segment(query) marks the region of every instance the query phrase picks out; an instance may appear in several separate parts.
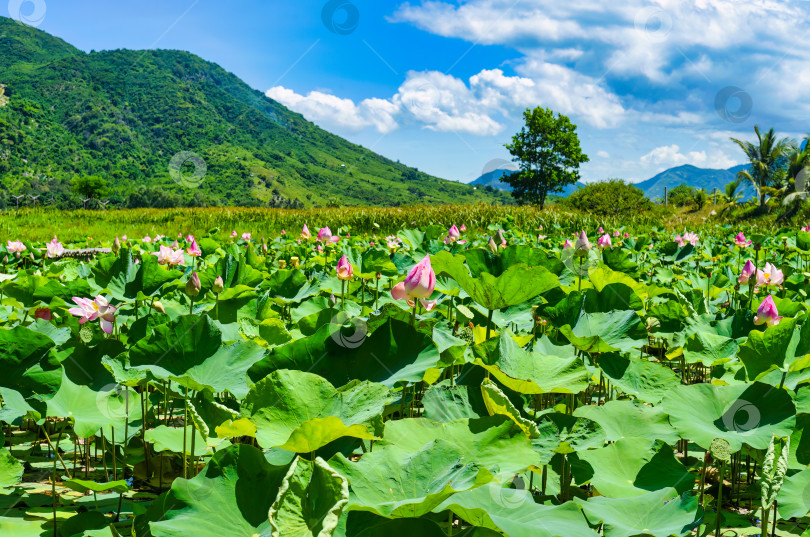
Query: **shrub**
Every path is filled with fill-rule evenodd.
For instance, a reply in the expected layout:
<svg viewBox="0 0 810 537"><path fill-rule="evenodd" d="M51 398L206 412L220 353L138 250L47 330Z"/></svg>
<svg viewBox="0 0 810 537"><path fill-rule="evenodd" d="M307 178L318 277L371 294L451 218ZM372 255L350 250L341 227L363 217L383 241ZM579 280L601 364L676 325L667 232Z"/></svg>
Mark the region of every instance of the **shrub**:
<svg viewBox="0 0 810 537"><path fill-rule="evenodd" d="M669 191L668 196L668 203L677 207L684 207L693 203L695 199L696 189L685 184L681 184Z"/></svg>
<svg viewBox="0 0 810 537"><path fill-rule="evenodd" d="M571 194L563 203L568 206L592 214L603 216L622 216L651 210L654 204L646 198L642 190L635 186L620 179L609 179L602 182L591 183Z"/></svg>

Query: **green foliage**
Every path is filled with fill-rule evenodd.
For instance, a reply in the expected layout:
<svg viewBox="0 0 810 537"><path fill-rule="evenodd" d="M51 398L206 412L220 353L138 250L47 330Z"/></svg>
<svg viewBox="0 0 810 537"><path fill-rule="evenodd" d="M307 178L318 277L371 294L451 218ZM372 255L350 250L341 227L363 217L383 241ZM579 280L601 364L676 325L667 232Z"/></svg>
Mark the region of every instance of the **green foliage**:
<svg viewBox="0 0 810 537"><path fill-rule="evenodd" d="M381 156L323 130L252 88L224 69L187 52L166 50L83 52L49 35L6 18L0 18L1 72L8 104L0 109L0 196L8 203L8 194L43 194L43 201L53 195L59 208L82 208L70 191L70 181L77 175L99 175L109 182L112 205L132 207L245 206L288 208L327 206L397 205L410 203L509 202L508 193L479 191L465 184L439 179ZM170 161L181 152L194 153L205 163L205 176L189 183L170 175ZM190 177L196 169L189 160L179 171Z"/></svg>
<svg viewBox="0 0 810 537"><path fill-rule="evenodd" d="M668 192L668 203L677 207L684 207L692 204L695 198L696 189L685 184L681 184L674 188Z"/></svg>
<svg viewBox="0 0 810 537"><path fill-rule="evenodd" d="M75 177L71 183L73 191L85 198L101 198L108 192L107 183L103 178L94 175L94 176Z"/></svg>
<svg viewBox="0 0 810 537"><path fill-rule="evenodd" d="M620 179L611 179L601 182L589 183L574 192L562 202L566 205L582 211L601 216L628 216L653 209L654 205L639 188Z"/></svg>
<svg viewBox="0 0 810 537"><path fill-rule="evenodd" d="M523 113L525 124L520 132L513 136L512 143L505 145L515 161L519 163L520 171L503 177L503 181L513 187L512 196L520 203L544 206L548 194L561 192L565 186L576 183L579 179L579 166L590 160L581 150L575 126L566 115L556 114L548 108L537 107L534 109L528 109Z"/></svg>

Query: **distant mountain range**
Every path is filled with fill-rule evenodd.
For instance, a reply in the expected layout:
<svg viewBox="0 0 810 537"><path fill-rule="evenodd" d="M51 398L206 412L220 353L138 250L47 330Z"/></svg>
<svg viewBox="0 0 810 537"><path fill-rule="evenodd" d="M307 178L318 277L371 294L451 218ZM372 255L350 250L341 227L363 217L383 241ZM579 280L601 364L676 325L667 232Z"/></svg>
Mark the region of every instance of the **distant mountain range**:
<svg viewBox="0 0 810 537"><path fill-rule="evenodd" d="M468 184L483 187L491 187L497 190L512 192L512 187L507 183L500 181L503 177L516 171L512 169L496 169L482 175ZM576 184L566 186L560 196L567 196L585 185L578 181Z"/></svg>
<svg viewBox="0 0 810 537"><path fill-rule="evenodd" d="M710 193L716 188L723 193L725 185L733 181L737 172L746 169L748 165L740 165L725 169L705 169L690 165L682 165L664 171L649 179L635 184L650 198L663 197L665 188L670 190L682 184L702 189ZM498 190L511 191L512 187L500 180L505 176L515 171L510 169L497 169L486 173L474 180L470 184L484 187L489 186ZM561 196L567 196L585 185L580 182L565 188ZM743 184L742 193L747 196L753 194L753 188L748 184Z"/></svg>

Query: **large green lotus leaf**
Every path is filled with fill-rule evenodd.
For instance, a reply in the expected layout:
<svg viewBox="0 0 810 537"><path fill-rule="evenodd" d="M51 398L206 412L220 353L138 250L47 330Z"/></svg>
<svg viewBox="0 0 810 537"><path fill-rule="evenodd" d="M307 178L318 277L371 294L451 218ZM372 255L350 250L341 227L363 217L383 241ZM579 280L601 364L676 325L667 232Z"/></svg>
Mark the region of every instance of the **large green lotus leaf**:
<svg viewBox="0 0 810 537"><path fill-rule="evenodd" d="M639 265L635 262L632 259L629 252L620 248L608 248L602 251L603 260L608 267L613 270L632 274L637 272Z"/></svg>
<svg viewBox="0 0 810 537"><path fill-rule="evenodd" d="M184 434L183 428L177 428L161 425L153 429L148 429L145 433L145 438L148 443L153 444L155 451L160 452L165 451L169 451L173 453L184 453L191 454L192 437L192 433L195 435L194 440L194 456L200 457L208 453L209 449L205 439L195 427L189 427ZM185 447L184 444L184 435L185 437Z"/></svg>
<svg viewBox="0 0 810 537"><path fill-rule="evenodd" d="M604 266L598 266L588 270L588 279L595 289L601 293L610 288L609 286L616 284L621 284L631 288L638 298L645 300L649 298L666 294L671 293L670 289L654 285L647 285L638 281L624 272L616 271ZM629 303L623 309L628 309Z"/></svg>
<svg viewBox="0 0 810 537"><path fill-rule="evenodd" d="M517 344L510 331L506 330L497 339L493 338L474 347L475 364L479 365L487 370L503 384L516 392L525 394L558 393L578 393L588 387L588 373L580 360L572 354L566 357L525 350Z"/></svg>
<svg viewBox="0 0 810 537"><path fill-rule="evenodd" d="M60 364L48 353L55 343L49 337L23 326L17 326L12 328L0 330L0 370L3 374L0 378L0 385L19 391L26 398L37 396L45 399L55 393L59 386L62 374Z"/></svg>
<svg viewBox="0 0 810 537"><path fill-rule="evenodd" d="M783 370L798 356L804 354L798 347L806 347L806 341L810 340L810 322L805 322L801 330L797 327L795 319L783 319L778 325L766 327L766 331L752 330L748 338L740 347L738 356L745 366L749 379L754 380L774 366Z"/></svg>
<svg viewBox="0 0 810 537"><path fill-rule="evenodd" d="M529 438L536 438L540 436L536 424L532 421L523 417L520 412L498 386L492 381L485 379L481 385L482 398L489 415L503 415L508 417L520 427Z"/></svg>
<svg viewBox="0 0 810 537"><path fill-rule="evenodd" d="M434 510L434 512L449 510L470 524L498 531L510 537L596 537L598 534L591 530L581 510L576 504L569 502L559 506L548 506L535 503L531 493L525 490L506 488L497 483L491 483L483 486L455 494Z"/></svg>
<svg viewBox="0 0 810 537"><path fill-rule="evenodd" d="M446 440L440 439L427 444L414 453L395 445L386 445L364 455L358 462L352 463L342 455L337 455L332 463L335 469L347 477L351 485L351 510L369 510L388 517L419 517L429 512L456 492L478 486L491 480L491 473L474 462L463 462L465 454L462 448Z"/></svg>
<svg viewBox="0 0 810 537"><path fill-rule="evenodd" d="M21 481L24 471L24 464L12 456L8 449L0 448L0 494L4 494L8 493L4 489L15 486Z"/></svg>
<svg viewBox="0 0 810 537"><path fill-rule="evenodd" d="M607 441L614 442L623 438L645 438L653 440L661 440L669 444L675 444L680 437L670 424L667 415L658 407L649 406L639 401L628 401L612 400L600 406L594 405L581 406L575 409L574 416L587 418L599 424L605 431Z"/></svg>
<svg viewBox="0 0 810 537"><path fill-rule="evenodd" d="M349 500L349 490L348 481L333 469L321 458L310 461L297 457L293 462L281 485L278 495L269 510L269 518L273 537L328 537L332 535L337 526L342 512Z"/></svg>
<svg viewBox="0 0 810 537"><path fill-rule="evenodd" d="M61 384L54 397L47 401L47 413L49 417L66 418L72 419L75 433L82 438L88 438L93 436L103 427L114 427L123 431L128 416L130 421L142 419L141 397L131 389L115 384L110 384L98 390L76 384L64 373Z"/></svg>
<svg viewBox="0 0 810 537"><path fill-rule="evenodd" d="M623 283L611 283L604 286L601 290L591 289L585 290L582 305L583 311L590 313L605 313L613 311L621 311L631 309L635 311L642 311L644 308L644 304L631 287Z"/></svg>
<svg viewBox="0 0 810 537"><path fill-rule="evenodd" d="M684 357L687 363L702 363L705 367L710 367L718 361L732 359L736 356L740 347L737 341L731 338L720 335L707 332L697 332L687 338L686 343L683 348Z"/></svg>
<svg viewBox="0 0 810 537"><path fill-rule="evenodd" d="M315 334L272 349L272 353L252 367L249 372L250 379L256 382L275 370L286 369L316 372L336 386L344 385L356 379L382 383L391 388L400 381L417 382L422 380L429 369L436 367L440 355L430 336L417 331L407 323L393 319L389 319L369 335L364 334L362 325L346 327L331 323L320 328Z"/></svg>
<svg viewBox="0 0 810 537"><path fill-rule="evenodd" d="M217 392L228 391L238 398L243 398L248 390L246 374L249 368L264 356L265 350L253 341L238 341L231 345L223 345L221 331L215 322L207 316L188 315L155 328L151 336L138 342L129 352L129 365L132 369L150 372L155 378L175 380L182 385L195 390L209 389Z"/></svg>
<svg viewBox="0 0 810 537"><path fill-rule="evenodd" d="M46 406L42 402L30 401L38 406L37 410L27 402L22 394L10 388L0 387L0 398L2 398L2 406L0 406L0 421L4 422L11 425L21 425L23 419L33 419L37 422L46 411Z"/></svg>
<svg viewBox="0 0 810 537"><path fill-rule="evenodd" d="M197 476L189 480L179 478L174 480L170 491L161 496L150 505L145 515L137 517L134 525L137 537L147 537L150 533L154 537L221 537L228 535L271 537L271 529L268 512L276 498L290 465L271 465L260 450L246 444L235 444L217 452Z"/></svg>
<svg viewBox="0 0 810 537"><path fill-rule="evenodd" d="M615 498L638 496L653 491L671 487L682 493L692 489L694 485L694 476L674 457L672 449L667 445L643 438L624 438L610 445L596 449L580 452L578 456L592 466L594 474L590 481L600 495Z"/></svg>
<svg viewBox="0 0 810 537"><path fill-rule="evenodd" d="M44 319L34 319L36 320L27 327L31 330L42 334L53 340L56 346L60 346L69 341L72 337L70 327L58 327L53 323Z"/></svg>
<svg viewBox="0 0 810 537"><path fill-rule="evenodd" d="M600 353L619 351L627 352L642 345L641 341L647 338L646 332L639 316L632 310L603 313L591 313L581 312L575 326L562 326L559 331L577 348L585 352Z"/></svg>
<svg viewBox="0 0 810 537"><path fill-rule="evenodd" d="M46 534L53 535L52 529L43 527L48 523L38 519L34 520L14 517L7 515L0 517L0 534L4 537L41 537Z"/></svg>
<svg viewBox="0 0 810 537"><path fill-rule="evenodd" d="M465 250L463 254L473 277L478 277L485 272L498 277L510 267L519 263L523 263L531 267L542 266L557 275L561 274L565 267L563 263L558 258L544 250L526 245L511 245L494 254L487 249L477 248Z"/></svg>
<svg viewBox="0 0 810 537"><path fill-rule="evenodd" d="M257 270L247 263L244 256L239 253L235 256L232 252L217 261L213 271L205 271L206 278L200 277L203 291L207 291L217 276L222 276L225 289L241 285L245 285L249 287L254 287L260 283L263 279L263 273Z"/></svg>
<svg viewBox="0 0 810 537"><path fill-rule="evenodd" d="M789 437L796 423L796 411L792 396L788 392L760 382L749 384L734 384L719 386L708 384L700 384L676 387L663 399L662 408L670 417L670 421L682 437L696 443L707 450L715 438L723 438L730 443L734 451L739 451L744 443L755 449L766 449L774 435Z"/></svg>
<svg viewBox="0 0 810 537"><path fill-rule="evenodd" d="M216 307L216 315L219 322L225 325L238 322L239 318L248 317L255 319L256 316L245 307L249 303L258 296L254 288L241 284L227 289L219 295Z"/></svg>
<svg viewBox="0 0 810 537"><path fill-rule="evenodd" d="M464 419L446 423L439 423L424 418L399 420L387 423L382 444L392 444L406 451L417 453L426 445L441 439L456 446L462 455L459 464L475 463L487 469L499 480L504 481L511 478L516 474L530 467L540 467L541 463L539 455L535 453L528 438L516 424L505 416L493 416L479 419Z"/></svg>
<svg viewBox="0 0 810 537"><path fill-rule="evenodd" d="M777 498L779 515L783 519L798 518L802 518L810 514L810 469L806 469L785 479L779 492Z"/></svg>
<svg viewBox="0 0 810 537"><path fill-rule="evenodd" d="M554 412L543 414L538 427L539 437L532 440L533 446L543 458L544 463L548 462L555 453L566 454L583 451L603 446L606 438L605 432L599 424L584 417L576 417L571 415Z"/></svg>
<svg viewBox="0 0 810 537"><path fill-rule="evenodd" d="M636 357L629 358L618 354L611 353L600 356L598 362L599 367L611 383L625 393L633 395L639 399L649 403L659 403L668 392L681 384L680 378L670 369L660 364Z"/></svg>
<svg viewBox="0 0 810 537"><path fill-rule="evenodd" d="M490 310L496 310L520 304L559 286L559 279L545 267L539 266L530 267L525 263L513 264L497 276L487 272L480 272L477 277L471 276L470 269L465 263L465 256L454 255L446 251L442 251L431 257L431 264L437 275L445 274L454 279L475 302Z"/></svg>
<svg viewBox="0 0 810 537"><path fill-rule="evenodd" d="M586 501L578 498L573 501L579 504L592 524L604 522L604 537L620 537L647 536L660 537L681 536L689 534L700 521L702 514L698 507L698 501L694 495L687 493L679 497L673 488L650 492L640 496L625 498L616 498L598 497L590 498Z"/></svg>
<svg viewBox="0 0 810 537"><path fill-rule="evenodd" d="M440 422L448 422L466 418L478 418L490 415L484 403L481 391L477 386L450 385L450 381L444 381L430 386L425 392L422 399L423 415L427 419Z"/></svg>
<svg viewBox="0 0 810 537"><path fill-rule="evenodd" d="M73 296L93 296L93 291L87 282L82 279L69 281L63 283L56 279L40 275L30 275L22 273L15 279L2 282L0 286L3 295L14 298L26 306L32 306L39 302L50 303L53 298L59 298L66 302L71 301Z"/></svg>
<svg viewBox="0 0 810 537"><path fill-rule="evenodd" d="M338 391L325 379L315 374L293 370L277 370L255 384L248 393L241 405L241 414L257 426L256 437L264 448L278 447L299 453L310 453L343 436L372 439L382 434L383 425L381 415L389 398L389 391L384 385L367 382L362 382L344 391Z"/></svg>
<svg viewBox="0 0 810 537"><path fill-rule="evenodd" d="M97 493L102 493L110 491L118 493L123 493L129 491L130 487L125 480L121 480L105 483L98 483L93 481L74 478L65 481L64 485L72 490L82 493L92 492Z"/></svg>
<svg viewBox="0 0 810 537"><path fill-rule="evenodd" d="M445 531L435 522L426 518L403 518L391 519L379 516L370 512L352 511L348 513L345 537L391 537L408 536L431 537L447 537ZM469 528L458 534L461 537L502 537L500 533L484 528Z"/></svg>

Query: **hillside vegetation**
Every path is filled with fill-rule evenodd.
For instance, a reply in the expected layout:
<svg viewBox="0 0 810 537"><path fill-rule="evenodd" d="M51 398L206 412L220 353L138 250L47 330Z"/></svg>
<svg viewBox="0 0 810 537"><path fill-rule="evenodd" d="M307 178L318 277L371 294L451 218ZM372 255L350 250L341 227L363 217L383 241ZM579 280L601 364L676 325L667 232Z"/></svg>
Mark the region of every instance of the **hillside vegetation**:
<svg viewBox="0 0 810 537"><path fill-rule="evenodd" d="M2 203L15 203L10 195L42 195L40 202L54 197L61 208L82 207L76 196L68 196L72 180L78 176L100 175L110 185L107 194L115 207L154 207L210 205L292 207L311 207L333 205L386 205L508 201L510 196L440 179L383 157L323 130L254 89L226 70L187 52L166 50L83 52L46 33L0 17L0 84L5 85L0 114L0 187L4 192ZM208 168L201 184L187 187L170 177L169 161L181 151L197 154ZM180 171L187 178L196 170L188 164Z"/></svg>

